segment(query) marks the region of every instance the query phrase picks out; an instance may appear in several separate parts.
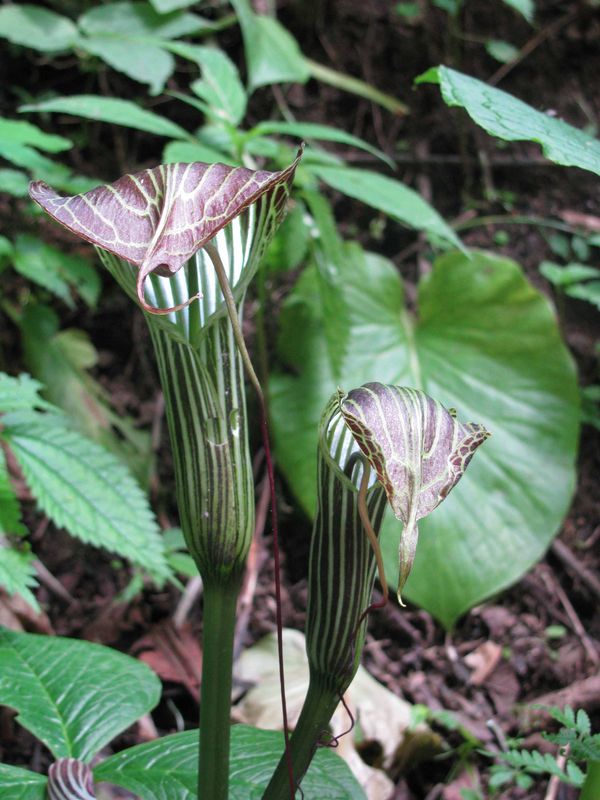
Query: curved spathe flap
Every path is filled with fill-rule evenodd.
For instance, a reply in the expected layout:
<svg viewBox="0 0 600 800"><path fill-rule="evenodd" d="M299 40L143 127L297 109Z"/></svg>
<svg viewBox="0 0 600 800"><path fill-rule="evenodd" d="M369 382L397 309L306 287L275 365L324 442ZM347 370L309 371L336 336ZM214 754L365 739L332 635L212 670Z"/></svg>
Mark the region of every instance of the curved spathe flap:
<svg viewBox="0 0 600 800"><path fill-rule="evenodd" d="M438 506L460 479L475 451L489 435L483 426L475 423L463 424L457 420L454 411L448 411L440 403L419 390L376 383L369 383L340 397L339 402L341 412L358 445L372 466L385 490L394 514L404 525L400 545L400 589L404 585L413 563L418 535L417 521L427 515Z"/></svg>
<svg viewBox="0 0 600 800"><path fill-rule="evenodd" d="M137 292L140 304L148 311L167 314L174 309L158 309L149 305L144 298L144 282L153 273L164 275L174 274L201 248L243 211L265 195L271 195L272 218L276 223L283 214L293 176L302 152L301 148L295 161L284 170L277 172L257 171L220 164L186 163L167 164L122 177L112 184L99 187L85 193L69 197L61 196L41 181L30 183L29 195L54 219L82 238L138 267Z"/></svg>

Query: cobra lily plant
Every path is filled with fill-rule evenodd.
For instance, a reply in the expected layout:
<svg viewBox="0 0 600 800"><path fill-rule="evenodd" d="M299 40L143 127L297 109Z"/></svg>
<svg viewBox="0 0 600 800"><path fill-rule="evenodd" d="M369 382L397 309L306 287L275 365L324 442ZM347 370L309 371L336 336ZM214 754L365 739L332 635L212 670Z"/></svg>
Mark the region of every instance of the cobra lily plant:
<svg viewBox="0 0 600 800"><path fill-rule="evenodd" d="M308 693L290 743L293 774L297 782L302 778L336 708L358 668L365 637L368 612L376 605L369 605L377 570L386 602L387 587L378 540L387 498L397 518L403 523L399 549L400 592L414 560L418 534L417 521L435 509L459 481L476 449L490 436L481 424L458 422L454 410L449 410L420 390L370 383L346 393L338 390L330 400L321 418L318 448L318 503L310 549L306 642L310 673ZM283 796L289 766L282 759L264 795L265 800L275 800Z"/></svg>
<svg viewBox="0 0 600 800"><path fill-rule="evenodd" d="M202 691L198 796L207 800L225 800L228 796L228 778L231 680L236 604L254 526L254 492L249 450L243 373L245 367L263 402L263 429L268 456L268 439L262 394L241 334L241 317L245 291L271 238L284 214L299 155L286 170L271 172L200 163L164 165L120 178L114 183L71 197L62 197L41 181L30 184L30 196L54 219L96 247L103 262L129 296L143 309L151 333L164 395L174 463L178 509L185 540L203 578L204 588ZM278 533L274 516L273 534Z"/></svg>

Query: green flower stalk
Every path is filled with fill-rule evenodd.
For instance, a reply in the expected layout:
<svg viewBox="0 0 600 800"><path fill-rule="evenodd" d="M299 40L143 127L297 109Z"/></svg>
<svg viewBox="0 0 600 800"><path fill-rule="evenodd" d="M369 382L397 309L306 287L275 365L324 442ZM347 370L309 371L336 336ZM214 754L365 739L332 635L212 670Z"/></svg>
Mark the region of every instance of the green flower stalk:
<svg viewBox="0 0 600 800"><path fill-rule="evenodd" d="M364 643L368 612L376 571L385 594L387 590L378 538L387 499L395 513L404 523L400 546L400 589L408 576L415 555L418 520L435 508L458 482L475 450L489 435L481 425L459 423L453 413L419 390L369 383L346 394L338 390L327 405L320 424L318 451L318 502L310 549L306 638L310 674L308 694L290 742L295 780L302 778L336 708L356 673ZM277 800L284 795L286 770L282 759L264 795L264 800Z"/></svg>
<svg viewBox="0 0 600 800"><path fill-rule="evenodd" d="M283 217L298 157L287 169L275 173L199 163L165 165L121 178L113 184L73 197L61 197L40 181L31 185L29 194L56 220L96 246L105 265L128 294L142 306L153 342L163 391L174 462L178 510L186 542L204 580L203 662L198 796L204 800L226 800L228 794L229 728L233 643L237 598L254 527L254 494L248 438L243 368L255 379L240 330L244 295L267 245Z"/></svg>

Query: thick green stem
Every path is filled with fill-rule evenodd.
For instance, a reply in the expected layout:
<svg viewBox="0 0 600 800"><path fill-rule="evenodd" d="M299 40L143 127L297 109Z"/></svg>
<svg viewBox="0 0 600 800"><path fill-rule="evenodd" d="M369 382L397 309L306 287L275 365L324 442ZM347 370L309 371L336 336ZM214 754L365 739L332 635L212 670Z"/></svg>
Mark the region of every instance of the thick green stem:
<svg viewBox="0 0 600 800"><path fill-rule="evenodd" d="M338 694L326 686L324 681L311 677L307 695L297 725L291 736L290 746L293 774L298 785L309 767L318 742L326 743L329 722L340 700ZM281 759L263 795L263 800L284 800L289 797L289 773L285 759Z"/></svg>
<svg viewBox="0 0 600 800"><path fill-rule="evenodd" d="M234 580L226 584L209 582L204 588L204 604L203 655L200 718L200 739L198 789L198 800L228 800L229 772L230 720L233 653L237 598L241 581Z"/></svg>
<svg viewBox="0 0 600 800"><path fill-rule="evenodd" d="M597 800L600 796L600 761L590 761L588 764L587 775L580 796L580 800Z"/></svg>

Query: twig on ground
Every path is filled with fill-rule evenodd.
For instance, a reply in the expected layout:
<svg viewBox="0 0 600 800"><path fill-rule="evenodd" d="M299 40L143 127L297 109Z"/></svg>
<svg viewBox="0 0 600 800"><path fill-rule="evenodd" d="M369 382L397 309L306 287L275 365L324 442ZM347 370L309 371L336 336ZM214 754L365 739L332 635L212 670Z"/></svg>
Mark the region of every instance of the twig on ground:
<svg viewBox="0 0 600 800"><path fill-rule="evenodd" d="M580 579L596 596L600 598L600 579L580 562L570 549L561 541L556 538L551 547L552 552L570 569L575 572Z"/></svg>
<svg viewBox="0 0 600 800"><path fill-rule="evenodd" d="M186 585L185 589L180 599L173 616L173 623L176 629L180 629L184 624L193 605L200 595L203 587L202 578L198 575L190 579Z"/></svg>
<svg viewBox="0 0 600 800"><path fill-rule="evenodd" d="M45 587L65 601L71 604L77 602L75 599L63 585L45 566L38 558L34 562L34 566L38 577L40 581Z"/></svg>
<svg viewBox="0 0 600 800"><path fill-rule="evenodd" d="M248 625L254 596L258 580L258 574L260 567L260 557L262 536L266 523L268 512L270 497L268 480L264 479L262 483L256 510L256 519L253 537L247 561L246 572L238 603L238 616L234 644L234 660L238 657Z"/></svg>
<svg viewBox="0 0 600 800"><path fill-rule="evenodd" d="M556 800L561 783L560 776L554 775L550 778L544 800ZM568 745L565 749L564 753L558 755L556 759L556 763L559 769L564 771L564 769L568 756L569 748Z"/></svg>
<svg viewBox="0 0 600 800"><path fill-rule="evenodd" d="M547 39L553 35L577 16L577 10L573 10L565 15L555 20L544 28L539 31L530 39L525 44L519 51L517 55L514 59L500 67L491 77L488 81L489 84L495 86L519 64Z"/></svg>

